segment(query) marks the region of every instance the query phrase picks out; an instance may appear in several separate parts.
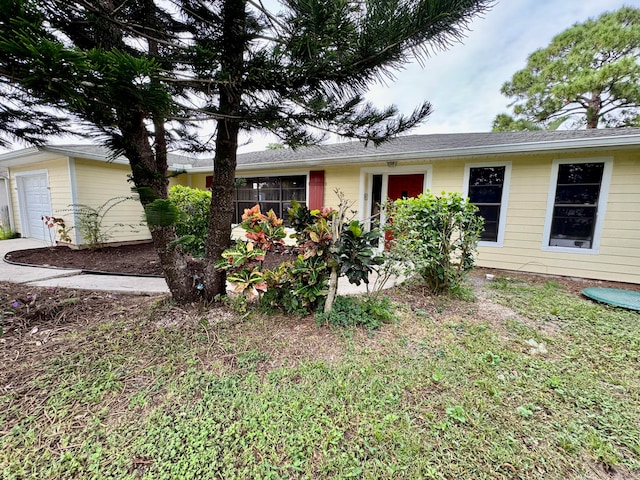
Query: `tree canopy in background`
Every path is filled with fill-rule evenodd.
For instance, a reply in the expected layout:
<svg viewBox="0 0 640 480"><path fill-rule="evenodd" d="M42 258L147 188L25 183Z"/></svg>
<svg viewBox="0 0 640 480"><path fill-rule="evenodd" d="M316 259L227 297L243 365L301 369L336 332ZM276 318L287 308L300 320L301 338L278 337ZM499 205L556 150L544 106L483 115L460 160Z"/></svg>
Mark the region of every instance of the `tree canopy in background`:
<svg viewBox="0 0 640 480"><path fill-rule="evenodd" d="M564 117L575 126L585 126L589 128L624 126L638 124L640 108L640 8L623 7L619 10L603 14L597 18L576 24L553 38L548 47L533 52L528 58L526 67L513 75L512 79L503 85L501 92L513 100L513 122L509 122L501 113L494 122L494 129L515 130L542 128L547 130L555 120Z"/></svg>
<svg viewBox="0 0 640 480"><path fill-rule="evenodd" d="M492 0L281 0L273 11L257 0L0 0L0 88L15 93L0 118L3 132L34 142L64 131L81 131L99 138L115 152L127 156L141 201L150 215L151 232L171 292L177 301L190 302L201 294L194 285L202 286L206 299L225 292L225 276L214 267L230 240L238 136L241 131L265 130L276 134L282 143L293 147L321 142L327 132L378 144L423 122L432 109L423 101L410 115L401 115L394 106L379 108L365 101L363 95L374 82L391 78L393 72L414 59L420 59L459 40L471 19L489 9ZM214 151L214 172L205 259L198 261L182 253L167 200L167 152L172 149L194 152ZM210 137L199 137L197 128L210 121L215 126ZM36 119L30 113L36 105L44 114Z"/></svg>
<svg viewBox="0 0 640 480"><path fill-rule="evenodd" d="M538 122L523 118L515 118L511 115L504 113L496 115L492 125L492 132L503 132L526 131L557 130L568 118L568 116L559 117L549 122Z"/></svg>

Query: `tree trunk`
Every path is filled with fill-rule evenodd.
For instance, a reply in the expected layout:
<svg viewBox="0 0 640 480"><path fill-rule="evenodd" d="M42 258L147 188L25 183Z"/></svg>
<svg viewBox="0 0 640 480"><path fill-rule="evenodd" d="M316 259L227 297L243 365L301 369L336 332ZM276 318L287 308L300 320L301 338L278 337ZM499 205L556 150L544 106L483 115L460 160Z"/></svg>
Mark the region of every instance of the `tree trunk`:
<svg viewBox="0 0 640 480"><path fill-rule="evenodd" d="M150 189L155 197L164 199L168 198L167 157L167 151L165 143L165 132L163 124L155 123L156 152L151 146L143 115L139 114L120 119L119 125L125 143L124 147L125 153L130 162L134 184L139 189ZM197 287L202 277L201 266L184 254L180 246L169 247L170 243L176 240L175 227L150 226L149 227L155 249L159 256L165 279L174 300L178 303L187 303L200 299L200 291ZM140 200L143 208L154 199L141 195Z"/></svg>
<svg viewBox="0 0 640 480"><path fill-rule="evenodd" d="M239 126L238 121L223 121L218 123L218 130L216 140L216 151L214 163L214 174L211 188L212 194L209 215L208 230L205 249L204 282L205 298L212 299L217 295L226 294L226 277L225 272L215 269L215 264L221 257L222 252L230 245L234 203L233 198Z"/></svg>
<svg viewBox="0 0 640 480"><path fill-rule="evenodd" d="M599 124L600 114L602 106L602 102L601 93L597 92L592 92L592 96L587 109L586 114L586 129L597 129Z"/></svg>
<svg viewBox="0 0 640 480"><path fill-rule="evenodd" d="M328 291L324 306L324 312L329 313L332 309L333 305L337 296L338 279L339 279L338 271L338 267L334 265L331 270L329 281Z"/></svg>
<svg viewBox="0 0 640 480"><path fill-rule="evenodd" d="M231 226L233 218L233 199L240 119L242 90L240 86L244 69L246 6L246 0L226 0L223 2L222 19L223 39L221 43L222 55L220 78L226 78L218 86L220 118L217 123L213 179L211 188L212 196L210 207L208 229L205 251L204 278L204 290L207 299L213 299L217 295L226 293L226 274L216 269L215 264L221 257L222 252L230 246Z"/></svg>

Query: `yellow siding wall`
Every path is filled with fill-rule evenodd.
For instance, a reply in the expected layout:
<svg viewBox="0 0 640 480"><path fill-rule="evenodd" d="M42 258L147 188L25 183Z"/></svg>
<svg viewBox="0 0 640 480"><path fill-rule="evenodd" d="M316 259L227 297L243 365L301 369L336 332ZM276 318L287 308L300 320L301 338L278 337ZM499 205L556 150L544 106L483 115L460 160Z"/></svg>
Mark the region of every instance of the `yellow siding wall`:
<svg viewBox="0 0 640 480"><path fill-rule="evenodd" d="M12 183L11 186L11 198L13 209L15 228L17 232L21 233L21 228L20 209L15 178L15 174L33 171L47 171L52 212L51 213L56 216L61 216L65 218L69 215L66 212L72 202L68 165L68 161L66 157L62 158L43 162L35 163L22 167L11 167L10 171Z"/></svg>
<svg viewBox="0 0 640 480"><path fill-rule="evenodd" d="M114 198L132 196L131 190L132 184L127 181L127 177L130 172L130 166L80 159L75 159L75 168L77 203L87 205L93 208L97 208ZM140 225L143 221L143 210L138 200L127 200L117 205L106 214L103 221L103 229L110 237L109 242L124 242L150 239L150 234L146 225ZM119 226L120 222L126 226Z"/></svg>
<svg viewBox="0 0 640 480"><path fill-rule="evenodd" d="M502 247L479 246L478 266L529 272L628 282L640 284L640 199L640 161L638 154L610 151L606 152L591 152L581 155L577 154L535 155L494 158L495 162L510 161L512 165L504 243ZM613 172L598 254L578 251L574 253L542 251L548 195L550 185L553 159L579 158L614 157ZM491 163L492 159L474 159L468 161L434 162L432 191L436 192L453 190L454 185L460 185L456 190L463 191L464 163Z"/></svg>
<svg viewBox="0 0 640 480"><path fill-rule="evenodd" d="M175 185L190 186L189 181L193 175L182 174L176 177L171 177L169 180L169 188L170 188Z"/></svg>
<svg viewBox="0 0 640 480"><path fill-rule="evenodd" d="M354 202L352 210L360 211L359 199L360 177L360 167L350 167L333 167L325 169L325 178L324 205L329 207L338 208L338 198L335 193L336 188L343 192L347 201Z"/></svg>
<svg viewBox="0 0 640 480"><path fill-rule="evenodd" d="M503 247L479 246L478 266L519 271L636 283L640 283L640 153L629 151L590 151L582 154L568 153L528 155L508 155L413 162L420 165L432 165L431 191L437 194L443 191L464 191L465 164L512 162L504 241ZM542 246L553 159L582 158L613 157L613 171L598 253L543 251ZM337 202L333 189L340 188L349 200L355 201L354 209L359 211L361 169L382 166L383 165L334 166L325 168L325 205L336 207ZM267 171L242 171L237 174L242 177L309 173L304 171L288 169L276 169ZM190 175L191 186L204 185L206 175ZM179 183L189 183L179 178ZM399 166L409 165L400 161ZM387 172L393 174L391 167Z"/></svg>
<svg viewBox="0 0 640 480"><path fill-rule="evenodd" d="M443 192L462 192L464 188L464 174L465 162L461 160L451 160L453 161L434 162L433 168L431 192L437 196Z"/></svg>

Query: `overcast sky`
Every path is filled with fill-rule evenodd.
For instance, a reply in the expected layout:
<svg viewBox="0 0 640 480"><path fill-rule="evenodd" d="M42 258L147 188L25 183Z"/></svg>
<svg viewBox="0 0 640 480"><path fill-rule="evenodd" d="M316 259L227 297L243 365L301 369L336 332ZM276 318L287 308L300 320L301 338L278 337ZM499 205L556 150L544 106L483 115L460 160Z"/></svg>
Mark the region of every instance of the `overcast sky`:
<svg viewBox="0 0 640 480"><path fill-rule="evenodd" d="M640 7L640 0L499 0L485 16L474 21L463 44L457 44L445 51L438 52L425 62L424 67L414 63L396 75L396 80L385 86L375 86L367 97L379 106L395 104L405 113L409 114L420 101L427 100L432 104L433 112L423 125L415 129L410 133L453 133L490 131L493 120L498 113L507 112L509 100L500 93L501 84L510 79L514 73L525 66L528 55L537 49L547 46L553 37L574 24L626 6ZM269 143L276 140L258 134L252 136L252 142L240 149L244 152L262 150Z"/></svg>

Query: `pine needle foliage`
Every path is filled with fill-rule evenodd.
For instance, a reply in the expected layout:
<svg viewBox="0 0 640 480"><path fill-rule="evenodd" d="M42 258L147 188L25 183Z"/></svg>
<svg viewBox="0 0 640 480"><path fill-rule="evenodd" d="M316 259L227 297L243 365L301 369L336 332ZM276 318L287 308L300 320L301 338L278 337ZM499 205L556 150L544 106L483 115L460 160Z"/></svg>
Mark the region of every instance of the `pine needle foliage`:
<svg viewBox="0 0 640 480"><path fill-rule="evenodd" d="M136 189L153 192L140 198L142 203L168 198L168 151L215 152L211 208L204 257L199 268L205 297L211 299L225 290L225 276L214 268L229 243L238 138L241 132L269 131L285 145L296 147L322 142L330 133L376 145L423 122L432 110L428 101L418 104L412 113L401 114L395 106L378 107L364 100L364 95L374 83L392 80L394 72L413 61L425 61L428 56L462 39L471 19L489 10L492 0L283 0L272 8L253 0L121 0L0 0L0 91L9 91L11 103L0 99L0 129L7 136L35 142L45 140L50 133L75 132L96 136L115 153L128 157ZM177 241L174 225L162 225L150 228L173 296L177 302L191 302L203 293L193 288L193 265L180 249L162 248ZM39 107L45 114L35 117L31 107Z"/></svg>

